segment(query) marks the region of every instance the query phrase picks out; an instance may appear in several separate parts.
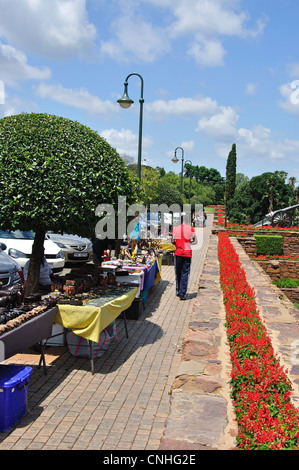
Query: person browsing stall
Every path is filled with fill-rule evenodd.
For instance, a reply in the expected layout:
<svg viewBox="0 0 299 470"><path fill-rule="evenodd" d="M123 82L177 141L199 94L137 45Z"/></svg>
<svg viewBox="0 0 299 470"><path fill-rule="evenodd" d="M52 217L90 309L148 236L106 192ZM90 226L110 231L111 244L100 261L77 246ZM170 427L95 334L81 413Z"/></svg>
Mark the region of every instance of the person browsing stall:
<svg viewBox="0 0 299 470"><path fill-rule="evenodd" d="M46 259L46 258L43 253L43 258L40 266L39 283L39 290L46 293L51 292L51 288L52 280L54 280L54 275L52 270ZM23 269L23 272L25 281L27 281L28 274L30 262L30 258L26 263Z"/></svg>
<svg viewBox="0 0 299 470"><path fill-rule="evenodd" d="M197 243L196 233L194 228L191 224L185 223L183 215L181 218L181 223L173 228L172 237L172 242L176 247L174 258L174 264L176 280L176 294L181 300L185 300L187 292L190 270L191 270L192 250L191 245Z"/></svg>

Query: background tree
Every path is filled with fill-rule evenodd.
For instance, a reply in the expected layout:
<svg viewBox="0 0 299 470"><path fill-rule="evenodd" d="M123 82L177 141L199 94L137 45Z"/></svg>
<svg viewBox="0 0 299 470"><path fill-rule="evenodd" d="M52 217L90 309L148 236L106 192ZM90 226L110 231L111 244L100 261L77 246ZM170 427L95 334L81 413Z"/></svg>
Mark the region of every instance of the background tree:
<svg viewBox="0 0 299 470"><path fill-rule="evenodd" d="M45 234L48 230L71 233L89 237L94 233L97 220L95 210L100 203L117 204L118 196L126 195L128 205L138 199L138 180L133 177L116 151L101 137L94 131L74 121L52 115L31 113L6 117L0 120L0 133L1 201L0 224L2 229L34 230L35 235L25 295L38 291L39 271L42 257Z"/></svg>
<svg viewBox="0 0 299 470"><path fill-rule="evenodd" d="M227 210L229 214L229 221L233 223L248 224L253 220L255 212L255 204L256 202L253 196L249 181L243 180L237 187L233 198L230 199L227 203Z"/></svg>
<svg viewBox="0 0 299 470"><path fill-rule="evenodd" d="M296 204L296 191L276 173L267 172L260 175L256 176L247 181L245 180L237 186L234 197L228 203L229 221L237 223L250 223L254 224L262 220L270 210L274 211L279 209L288 207Z"/></svg>
<svg viewBox="0 0 299 470"><path fill-rule="evenodd" d="M157 189L156 196L152 201L153 204L165 204L169 206L173 204L177 204L181 206L182 208L183 204L183 198L181 192L172 185L162 180L161 179L159 183Z"/></svg>
<svg viewBox="0 0 299 470"><path fill-rule="evenodd" d="M178 190L180 190L180 176L175 173L176 172L171 171L169 172L168 172L162 177L163 181L164 181L172 185Z"/></svg>
<svg viewBox="0 0 299 470"><path fill-rule="evenodd" d="M279 183L278 179L279 177L281 181L285 181L285 178L280 177L277 173L275 174L269 174L265 182L266 183L264 189L263 199L267 199L269 203L268 208L268 213L272 212L274 207L274 203L279 202L280 197L279 188Z"/></svg>
<svg viewBox="0 0 299 470"><path fill-rule="evenodd" d="M292 187L294 189L295 189L296 179L296 177L289 177L288 182Z"/></svg>
<svg viewBox="0 0 299 470"><path fill-rule="evenodd" d="M121 157L124 161L126 166L134 165L135 159L135 158L125 153L124 153L120 155ZM136 168L136 175L137 173L137 165L135 162Z"/></svg>
<svg viewBox="0 0 299 470"><path fill-rule="evenodd" d="M149 206L156 197L158 186L160 179L160 173L159 169L155 169L151 167L146 165L142 165L141 172L141 190L140 197L142 200L144 205L149 209Z"/></svg>

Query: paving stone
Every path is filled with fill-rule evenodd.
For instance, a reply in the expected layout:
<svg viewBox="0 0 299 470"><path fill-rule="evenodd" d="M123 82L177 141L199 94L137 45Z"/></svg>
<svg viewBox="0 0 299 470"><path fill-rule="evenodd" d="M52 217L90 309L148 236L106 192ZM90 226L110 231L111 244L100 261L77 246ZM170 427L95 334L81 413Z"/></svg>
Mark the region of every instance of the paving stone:
<svg viewBox="0 0 299 470"><path fill-rule="evenodd" d="M187 360L195 359L197 357L202 360L204 358L205 360L216 359L218 354L218 348L203 341L199 342L195 341L186 341L184 345L182 356L182 360L186 361Z"/></svg>
<svg viewBox="0 0 299 470"><path fill-rule="evenodd" d="M175 378L172 386L172 390L179 389L185 392L206 393L217 393L221 387L222 384L210 377L204 376L203 375L199 377L190 375L181 375Z"/></svg>
<svg viewBox="0 0 299 470"><path fill-rule="evenodd" d="M217 449L219 442L228 423L227 418L227 401L221 397L199 394L191 392L177 392L172 394L171 409L167 425L161 443L162 446L166 439L168 443L177 441L199 445Z"/></svg>

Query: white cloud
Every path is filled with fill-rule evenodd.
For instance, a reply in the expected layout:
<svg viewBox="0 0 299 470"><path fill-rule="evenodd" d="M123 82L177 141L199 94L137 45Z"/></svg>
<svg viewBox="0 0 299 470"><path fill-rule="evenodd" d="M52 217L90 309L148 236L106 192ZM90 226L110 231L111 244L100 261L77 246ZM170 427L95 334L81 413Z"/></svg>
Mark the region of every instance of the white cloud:
<svg viewBox="0 0 299 470"><path fill-rule="evenodd" d="M245 88L245 94L249 95L253 95L257 92L258 84L256 83L248 83Z"/></svg>
<svg viewBox="0 0 299 470"><path fill-rule="evenodd" d="M4 117L19 114L23 112L28 112L26 113L34 112L38 112L38 107L36 103L25 97L21 97L20 95L16 94L11 95L11 92L4 87L5 91L5 101L0 107L0 118Z"/></svg>
<svg viewBox="0 0 299 470"><path fill-rule="evenodd" d="M98 31L88 17L86 0L12 0L0 0L0 37L5 38L9 44L24 51L59 60L67 60L75 57L86 58L95 57L97 47L102 57L108 57L120 62L136 62L152 63L172 50L177 39L185 39L186 54L195 59L198 64L210 67L222 65L226 54L223 44L223 39L228 36L245 38L260 35L265 23L259 22L255 28L246 28L250 18L248 14L239 7L239 0L166 0L162 1L150 0L116 0L118 14L110 24L110 36L103 37L104 31ZM97 14L104 15L104 9L110 7L108 0L97 3ZM159 15L161 26L157 26L156 15ZM98 47L96 41L99 36L101 39ZM144 4L147 8L144 14Z"/></svg>
<svg viewBox="0 0 299 470"><path fill-rule="evenodd" d="M242 127L238 127L239 117L238 113L233 108L220 106L215 114L209 117L204 117L198 122L197 131L212 138L215 143L215 147L218 154L222 159L226 159L232 142L237 144L238 161L242 168L248 168L255 164L264 162L267 167L275 165L280 162L282 163L287 160L291 161L298 162L299 141L287 139L278 139L270 129L261 125L257 125L250 129Z"/></svg>
<svg viewBox="0 0 299 470"><path fill-rule="evenodd" d="M247 29L246 25L250 18L248 14L238 8L238 2L227 0L186 0L173 3L173 13L177 17L170 29L173 38L193 35L192 43L189 45L187 53L194 58L197 64L207 67L215 67L224 65L224 58L226 54L223 44L224 38L233 36L242 38L255 37L261 34L265 25L262 21L259 21L255 29Z"/></svg>
<svg viewBox="0 0 299 470"><path fill-rule="evenodd" d="M1 12L0 21L0 37L5 38L9 44L21 49L25 52L35 53L53 58L62 60L78 56L83 57L91 54L96 36L96 28L89 22L86 7L86 0L0 0L0 8Z"/></svg>
<svg viewBox="0 0 299 470"><path fill-rule="evenodd" d="M182 97L175 100L163 101L165 100L157 100L152 103L148 103L146 107L146 111L149 116L154 119L161 120L167 117L172 116L184 116L189 117L193 115L197 116L204 115L210 115L216 112L218 108L217 102L208 97L202 97L188 98Z"/></svg>
<svg viewBox="0 0 299 470"><path fill-rule="evenodd" d="M172 26L172 33L175 37L187 34L201 33L210 36L215 34L220 35L232 35L243 36L246 32L244 25L248 18L247 13L240 11L234 11L233 7L237 6L236 2L213 0L185 0L181 1L176 1L169 3L173 10L176 20Z"/></svg>
<svg viewBox="0 0 299 470"><path fill-rule="evenodd" d="M216 140L231 139L236 136L236 125L239 119L239 115L237 113L233 108L229 107L225 107L221 106L218 112L212 116L207 118L202 118L198 123L196 131L201 132L212 137Z"/></svg>
<svg viewBox="0 0 299 470"><path fill-rule="evenodd" d="M5 85L3 81L1 79L0 82L0 103L1 105L5 104Z"/></svg>
<svg viewBox="0 0 299 470"><path fill-rule="evenodd" d="M293 114L298 114L299 112L299 81L297 80L292 81L292 82L284 84L280 87L280 92L282 96L284 99L284 101L280 101L278 104L285 112Z"/></svg>
<svg viewBox="0 0 299 470"><path fill-rule="evenodd" d="M46 99L50 99L59 103L86 111L94 115L99 115L105 118L109 117L111 114L119 111L119 106L108 100L104 101L88 92L85 88L75 89L69 89L64 87L60 84L50 84L42 83L36 88L36 92L39 97Z"/></svg>
<svg viewBox="0 0 299 470"><path fill-rule="evenodd" d="M118 61L127 62L131 60L140 62L152 62L158 59L173 48L177 39L185 39L186 54L195 59L196 63L208 67L223 65L226 52L223 45L224 38L233 36L241 38L255 37L261 34L265 26L263 21L259 20L254 28L246 28L250 18L247 12L241 10L238 0L141 0L129 1L118 0L119 14L112 23L111 38L101 40L101 54L112 58ZM156 27L155 15L160 15L162 27ZM145 16L144 11L144 4L147 8ZM149 9L149 4L155 9Z"/></svg>
<svg viewBox="0 0 299 470"><path fill-rule="evenodd" d="M204 40L193 44L188 48L187 54L194 58L196 63L203 66L208 67L213 67L220 66L224 65L224 59L226 52L223 47L220 41L216 40Z"/></svg>
<svg viewBox="0 0 299 470"><path fill-rule="evenodd" d="M41 69L37 67L34 67L28 64L26 55L22 52L11 46L0 43L0 79L8 85L16 85L17 81L33 79L36 80L48 79L51 75L49 68L45 67Z"/></svg>
<svg viewBox="0 0 299 470"><path fill-rule="evenodd" d="M128 155L137 158L138 142L138 135L133 133L130 129L122 129L119 131L115 129L111 128L100 131L100 135L113 147L116 148L117 152L121 155ZM145 157L147 156L146 151L153 143L151 137L147 136L143 136L142 140L143 156Z"/></svg>
<svg viewBox="0 0 299 470"><path fill-rule="evenodd" d="M241 128L238 130L237 145L241 155L246 155L248 160L262 159L272 162L272 164L287 159L296 161L299 149L299 141L294 141L287 139L277 140L272 134L271 129L258 125L251 129L252 130Z"/></svg>
<svg viewBox="0 0 299 470"><path fill-rule="evenodd" d="M152 62L170 50L170 44L168 36L165 30L155 27L140 16L125 15L116 19L112 24L112 29L115 36L113 39L107 41L101 40L101 55L108 56L120 62L128 62L132 60L140 62Z"/></svg>
<svg viewBox="0 0 299 470"><path fill-rule="evenodd" d="M292 78L299 78L299 63L291 63L293 64L289 64L288 69L289 73Z"/></svg>
<svg viewBox="0 0 299 470"><path fill-rule="evenodd" d="M193 141L186 141L182 142L180 146L185 150L183 151L186 151L192 153L194 149L195 142Z"/></svg>

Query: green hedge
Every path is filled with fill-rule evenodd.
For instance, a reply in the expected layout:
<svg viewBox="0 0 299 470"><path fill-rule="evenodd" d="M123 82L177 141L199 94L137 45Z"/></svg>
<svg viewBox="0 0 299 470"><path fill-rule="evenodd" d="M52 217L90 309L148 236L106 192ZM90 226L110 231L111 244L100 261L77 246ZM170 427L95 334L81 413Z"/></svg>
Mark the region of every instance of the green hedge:
<svg viewBox="0 0 299 470"><path fill-rule="evenodd" d="M272 235L254 235L255 239L256 239L257 251L257 255L282 255L283 253L283 238L282 236Z"/></svg>

